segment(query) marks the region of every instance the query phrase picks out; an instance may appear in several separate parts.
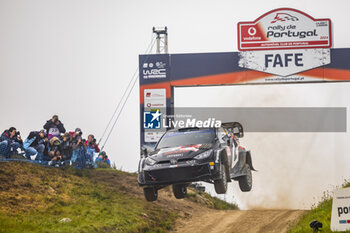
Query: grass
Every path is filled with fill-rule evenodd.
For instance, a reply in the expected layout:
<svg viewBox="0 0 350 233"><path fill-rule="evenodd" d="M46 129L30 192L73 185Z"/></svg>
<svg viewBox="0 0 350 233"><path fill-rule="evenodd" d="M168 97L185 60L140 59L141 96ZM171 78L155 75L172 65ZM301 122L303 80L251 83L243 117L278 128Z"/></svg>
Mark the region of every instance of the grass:
<svg viewBox="0 0 350 233"><path fill-rule="evenodd" d="M229 203L222 200L216 197L212 197L210 194L203 192L199 191L195 191L192 189L188 189L187 198L192 201L198 203L205 205L210 208L220 210L237 210L239 209L237 205L235 204Z"/></svg>
<svg viewBox="0 0 350 233"><path fill-rule="evenodd" d="M113 185L110 181L122 179L128 175L123 172L110 169L80 170L72 168L59 169L42 167L34 164L18 163L0 163L0 232L127 232L163 232L172 228L176 217L176 213L165 210L156 205L145 202L143 198L129 193L123 185ZM64 218L70 218L72 222L59 222Z"/></svg>
<svg viewBox="0 0 350 233"><path fill-rule="evenodd" d="M322 223L323 224L322 233L331 233L330 227L331 219L332 203L332 199L329 193L325 193L322 199L317 205L312 207L311 210L301 217L301 219L287 232L290 233L313 232L312 231L309 225L311 221L316 220ZM350 184L347 180L343 186L345 188L350 187ZM350 231L346 231L346 232L350 232Z"/></svg>

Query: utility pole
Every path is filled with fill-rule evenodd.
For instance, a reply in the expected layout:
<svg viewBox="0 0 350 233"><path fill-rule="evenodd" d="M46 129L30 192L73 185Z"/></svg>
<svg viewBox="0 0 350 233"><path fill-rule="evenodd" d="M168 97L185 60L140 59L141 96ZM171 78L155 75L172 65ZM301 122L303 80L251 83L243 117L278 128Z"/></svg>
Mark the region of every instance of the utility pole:
<svg viewBox="0 0 350 233"><path fill-rule="evenodd" d="M157 48L156 53L158 54L165 53L163 54L168 54L168 37L167 28L166 26L162 28L157 28L153 27L153 34L154 32L157 36L156 38L157 40Z"/></svg>

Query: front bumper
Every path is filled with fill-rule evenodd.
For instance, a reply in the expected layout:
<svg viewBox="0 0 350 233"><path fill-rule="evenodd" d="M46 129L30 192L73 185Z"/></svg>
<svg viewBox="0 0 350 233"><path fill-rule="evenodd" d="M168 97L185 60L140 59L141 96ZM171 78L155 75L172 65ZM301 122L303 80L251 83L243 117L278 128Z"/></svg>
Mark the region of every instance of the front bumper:
<svg viewBox="0 0 350 233"><path fill-rule="evenodd" d="M219 178L219 165L209 165L209 161L204 163L190 164L163 165L154 167L152 166L147 166L139 173L138 180L139 185L143 186L168 185L171 184L192 182L201 181L214 180Z"/></svg>

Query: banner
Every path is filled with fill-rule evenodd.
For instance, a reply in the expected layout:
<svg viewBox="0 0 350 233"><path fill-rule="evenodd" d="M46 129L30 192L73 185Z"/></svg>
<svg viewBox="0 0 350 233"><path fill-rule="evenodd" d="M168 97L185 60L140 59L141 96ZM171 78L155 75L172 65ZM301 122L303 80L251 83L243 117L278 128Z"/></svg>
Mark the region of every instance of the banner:
<svg viewBox="0 0 350 233"><path fill-rule="evenodd" d="M238 22L238 48L240 51L253 50L285 49L318 48L331 48L331 19L315 19L305 13L295 9L287 8L279 8L271 11L263 15L253 22Z"/></svg>

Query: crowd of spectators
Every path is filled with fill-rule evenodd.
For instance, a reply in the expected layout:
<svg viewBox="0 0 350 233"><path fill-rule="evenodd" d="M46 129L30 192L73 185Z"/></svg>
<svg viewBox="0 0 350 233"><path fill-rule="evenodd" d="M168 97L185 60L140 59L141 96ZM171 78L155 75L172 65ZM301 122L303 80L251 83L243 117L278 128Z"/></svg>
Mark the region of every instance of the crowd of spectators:
<svg viewBox="0 0 350 233"><path fill-rule="evenodd" d="M75 166L80 166L84 167L88 166L95 167L100 163L104 163L110 166L110 162L107 155L104 151L101 152L98 144L93 134L88 135L87 139L82 138L83 133L81 129L77 128L73 131L67 132L63 124L55 114L51 119L47 121L42 130L30 132L27 138L23 141L20 133L15 127L11 127L2 133L0 139L0 155L8 159L14 154L21 155L27 159L34 160L45 163L49 165L54 164L69 164Z"/></svg>

